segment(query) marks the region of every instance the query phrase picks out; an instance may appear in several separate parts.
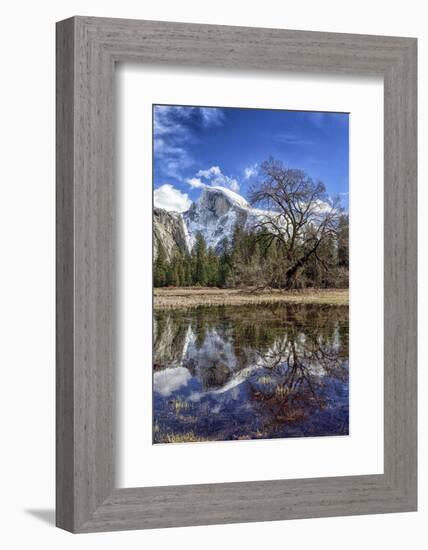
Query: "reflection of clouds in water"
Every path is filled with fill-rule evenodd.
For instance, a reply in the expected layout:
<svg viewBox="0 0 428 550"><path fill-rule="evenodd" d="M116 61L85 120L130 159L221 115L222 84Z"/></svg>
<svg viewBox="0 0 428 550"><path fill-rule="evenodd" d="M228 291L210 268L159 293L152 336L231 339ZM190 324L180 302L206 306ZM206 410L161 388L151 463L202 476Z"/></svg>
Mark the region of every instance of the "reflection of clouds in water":
<svg viewBox="0 0 428 550"><path fill-rule="evenodd" d="M203 394L200 392L192 392L187 399L192 402L196 402L195 403L200 401L204 394Z"/></svg>
<svg viewBox="0 0 428 550"><path fill-rule="evenodd" d="M163 396L166 397L183 386L187 385L192 376L186 367L177 367L175 368L168 368L162 371L154 373L154 390Z"/></svg>
<svg viewBox="0 0 428 550"><path fill-rule="evenodd" d="M201 344L197 345L195 335L189 339L186 347L187 357L194 360L199 365L208 365L220 361L227 365L229 369L233 370L236 368L237 360L232 339L224 333L215 329L207 330L204 340Z"/></svg>
<svg viewBox="0 0 428 550"><path fill-rule="evenodd" d="M341 435L347 433L348 421L348 319L346 310L318 307L281 307L275 308L211 309L181 313L159 313L155 333L154 386L154 417L159 428L154 437L156 442L166 442L171 434L183 435L192 433L196 437L218 440L228 440L243 437L296 437L304 435ZM171 405L172 394L179 402L180 408Z"/></svg>

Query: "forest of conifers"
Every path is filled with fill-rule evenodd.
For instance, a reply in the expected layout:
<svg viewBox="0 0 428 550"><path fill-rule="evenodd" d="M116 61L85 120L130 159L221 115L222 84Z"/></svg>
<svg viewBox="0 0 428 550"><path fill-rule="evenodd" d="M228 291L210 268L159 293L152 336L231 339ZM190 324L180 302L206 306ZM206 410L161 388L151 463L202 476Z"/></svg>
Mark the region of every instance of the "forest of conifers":
<svg viewBox="0 0 428 550"><path fill-rule="evenodd" d="M279 288L283 286L280 266L285 264L282 248L279 241L266 246L263 238L255 232L248 232L236 225L231 241L225 241L222 253L217 255L213 249L207 247L203 236L199 233L191 253L177 253L171 261L167 261L161 243L154 266L154 287L173 286L189 286L248 287L264 287ZM293 288L306 288L310 287L321 288L344 288L348 286L349 241L348 236L348 216L341 215L336 238L331 237L324 242L318 256L322 261L317 260L315 256L303 265L293 283Z"/></svg>

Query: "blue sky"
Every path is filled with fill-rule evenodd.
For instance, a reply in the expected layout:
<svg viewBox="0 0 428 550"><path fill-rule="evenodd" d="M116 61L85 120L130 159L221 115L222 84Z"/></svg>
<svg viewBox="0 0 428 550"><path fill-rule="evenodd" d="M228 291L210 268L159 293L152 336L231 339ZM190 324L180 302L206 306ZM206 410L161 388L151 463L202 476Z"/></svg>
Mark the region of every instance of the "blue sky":
<svg viewBox="0 0 428 550"><path fill-rule="evenodd" d="M155 204L171 210L185 210L200 194L205 185L220 185L228 188L247 198L250 186L260 177L258 171L261 162L271 156L282 161L287 167L303 169L313 180L322 180L330 196L340 195L344 207L348 209L349 121L349 115L344 113L311 112L278 110L154 105L153 109L154 153L154 176Z"/></svg>

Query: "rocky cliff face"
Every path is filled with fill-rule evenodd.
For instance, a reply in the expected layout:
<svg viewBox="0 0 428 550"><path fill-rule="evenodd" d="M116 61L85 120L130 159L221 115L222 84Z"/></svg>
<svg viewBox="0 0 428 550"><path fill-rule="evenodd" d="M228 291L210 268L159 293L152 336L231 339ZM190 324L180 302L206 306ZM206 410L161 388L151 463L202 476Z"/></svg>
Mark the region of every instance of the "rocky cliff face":
<svg viewBox="0 0 428 550"><path fill-rule="evenodd" d="M252 228L262 217L266 216L266 212L252 208L246 200L236 193L228 189L221 187L207 187L203 191L200 197L183 216L185 222L187 226L190 242L190 246L193 246L194 240L198 232L202 233L208 246L212 247L219 252L226 238L230 239L232 237L234 228L236 223L246 229Z"/></svg>
<svg viewBox="0 0 428 550"><path fill-rule="evenodd" d="M264 211L252 208L244 198L230 190L222 187L207 187L202 192L198 200L183 214L171 212L158 208L154 209L153 225L154 237L154 256L157 257L158 243L161 242L169 260L179 250L183 252L192 250L198 231L202 233L208 246L214 248L217 252L221 251L226 238L231 239L236 223L246 229L254 227L258 222L269 214Z"/></svg>
<svg viewBox="0 0 428 550"><path fill-rule="evenodd" d="M156 259L160 242L166 254L167 259L169 262L178 250L184 252L188 250L189 240L187 229L181 214L173 212L169 212L163 209L157 208L153 208L153 248L154 257Z"/></svg>

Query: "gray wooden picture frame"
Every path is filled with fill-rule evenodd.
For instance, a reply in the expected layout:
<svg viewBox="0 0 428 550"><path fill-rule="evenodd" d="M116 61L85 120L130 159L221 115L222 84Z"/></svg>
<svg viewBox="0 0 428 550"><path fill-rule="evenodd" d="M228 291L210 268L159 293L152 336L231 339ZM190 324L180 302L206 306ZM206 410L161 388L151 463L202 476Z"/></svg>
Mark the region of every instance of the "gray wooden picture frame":
<svg viewBox="0 0 428 550"><path fill-rule="evenodd" d="M416 39L192 24L80 17L74 17L57 23L57 371L56 526L74 532L84 532L307 518L314 517L413 511L417 509L417 368L416 282L417 252L416 227L417 112ZM381 75L384 80L384 474L341 477L118 489L114 485L115 450L114 415L115 377L115 213L114 150L114 69L117 62L198 66L257 71L299 71Z"/></svg>

